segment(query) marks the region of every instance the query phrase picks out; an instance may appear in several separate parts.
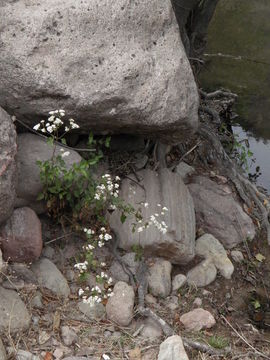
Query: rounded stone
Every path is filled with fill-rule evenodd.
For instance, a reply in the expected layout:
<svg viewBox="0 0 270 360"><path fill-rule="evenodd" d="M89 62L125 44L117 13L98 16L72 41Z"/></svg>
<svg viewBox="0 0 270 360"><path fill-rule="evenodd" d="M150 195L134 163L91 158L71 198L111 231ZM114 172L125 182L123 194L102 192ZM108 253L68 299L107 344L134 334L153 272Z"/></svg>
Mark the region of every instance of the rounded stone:
<svg viewBox="0 0 270 360"><path fill-rule="evenodd" d="M113 295L109 299L106 306L107 317L121 326L128 326L132 320L134 303L135 296L133 288L127 284L123 282L119 282L114 285Z"/></svg>

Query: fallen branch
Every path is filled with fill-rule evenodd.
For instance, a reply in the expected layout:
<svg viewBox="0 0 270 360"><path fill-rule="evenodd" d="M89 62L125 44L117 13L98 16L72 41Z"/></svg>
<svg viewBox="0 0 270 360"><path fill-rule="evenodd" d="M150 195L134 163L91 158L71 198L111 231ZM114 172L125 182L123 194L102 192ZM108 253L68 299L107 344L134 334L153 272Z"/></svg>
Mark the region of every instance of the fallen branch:
<svg viewBox="0 0 270 360"><path fill-rule="evenodd" d="M231 353L231 349L218 350L206 344L204 344L200 342L188 339L184 337L182 337L183 343L185 347L200 351L206 353L210 355L220 356L224 356L230 353Z"/></svg>
<svg viewBox="0 0 270 360"><path fill-rule="evenodd" d="M270 357L262 353L250 344L245 337L238 332L225 317L226 316L221 315L221 317L226 323L235 333L242 341L258 355L266 359L270 360Z"/></svg>

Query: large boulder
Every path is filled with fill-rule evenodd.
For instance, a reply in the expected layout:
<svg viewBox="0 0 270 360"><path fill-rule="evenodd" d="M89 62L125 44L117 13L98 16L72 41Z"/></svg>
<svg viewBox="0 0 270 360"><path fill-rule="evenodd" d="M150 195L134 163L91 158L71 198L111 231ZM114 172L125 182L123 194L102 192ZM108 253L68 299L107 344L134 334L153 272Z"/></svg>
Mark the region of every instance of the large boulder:
<svg viewBox="0 0 270 360"><path fill-rule="evenodd" d="M42 207L38 204L42 202L37 202L37 198L43 187L40 177L40 169L36 161L45 161L51 159L54 149L54 147L47 143L45 139L36 135L28 133L18 134L18 152L16 158L18 173L18 182L16 191L17 193L16 206L31 206L36 212L42 212ZM75 163L79 163L81 160L81 156L75 151L69 149L69 155L63 158L68 168L72 166ZM61 146L56 144L55 156L61 155Z"/></svg>
<svg viewBox="0 0 270 360"><path fill-rule="evenodd" d="M193 201L188 189L179 175L171 172L167 169L161 169L158 173L150 170L143 170L137 174L142 183L128 179L123 180L120 193L120 197L135 208L141 208L143 218L142 223L138 224L135 233L131 232L135 218L130 215L122 225L119 213L115 211L110 219L110 223L111 227L118 236L120 247L126 250L132 249L134 245L143 247L145 254L164 258L175 264L185 264L192 260L195 254L195 217ZM156 225L152 224L146 229L139 229L145 225L154 214ZM167 232L163 233L159 226L163 221L167 227ZM162 211L163 207L167 207L168 211Z"/></svg>
<svg viewBox="0 0 270 360"><path fill-rule="evenodd" d="M41 254L43 244L42 237L41 222L33 210L27 207L15 209L12 215L6 223L0 229L0 246L2 247L4 259L17 262L31 262L38 259Z"/></svg>
<svg viewBox="0 0 270 360"><path fill-rule="evenodd" d="M193 177L192 183L188 187L194 201L197 226L201 228L206 232L211 234L218 239L223 244L225 248L232 248L245 239L253 239L255 235L255 227L250 217L245 213L240 205L234 198L231 189L226 185L220 184L220 185L206 177L202 176Z"/></svg>
<svg viewBox="0 0 270 360"><path fill-rule="evenodd" d="M178 26L172 8L170 0L143 0L139 2L124 0L111 1L103 0L80 1L68 0L45 0L37 2L33 1L18 0L14 1L1 1L1 8L0 103L6 110L10 110L29 124L33 125L37 118L43 117L51 110L64 108L70 116L75 118L84 130L104 131L149 134L176 140L197 128L198 93L192 72L180 39Z"/></svg>
<svg viewBox="0 0 270 360"><path fill-rule="evenodd" d="M0 224L7 220L11 215L14 207L16 194L15 195L16 173L15 156L17 151L16 138L16 132L11 118L0 106Z"/></svg>

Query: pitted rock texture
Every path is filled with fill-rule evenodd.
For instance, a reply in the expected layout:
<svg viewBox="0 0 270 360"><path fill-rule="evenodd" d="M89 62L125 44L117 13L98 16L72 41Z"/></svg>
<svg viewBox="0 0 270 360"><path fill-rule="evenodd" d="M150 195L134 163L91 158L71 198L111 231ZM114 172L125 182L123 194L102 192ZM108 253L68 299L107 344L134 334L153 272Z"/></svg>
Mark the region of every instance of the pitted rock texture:
<svg viewBox="0 0 270 360"><path fill-rule="evenodd" d="M16 168L15 157L17 150L16 137L16 131L11 118L0 106L0 224L7 220L11 216L14 207L16 195L15 191L16 183L16 175L17 173Z"/></svg>
<svg viewBox="0 0 270 360"><path fill-rule="evenodd" d="M42 237L41 222L33 210L27 207L15 209L12 215L6 223L5 225L0 228L0 245L3 251L3 258L14 262L31 262L38 259L41 253L43 245Z"/></svg>
<svg viewBox="0 0 270 360"><path fill-rule="evenodd" d="M243 241L245 238L253 239L255 235L255 227L250 217L244 212L242 208L233 197L232 192L228 185L220 184L220 185L206 177L202 176L198 176L192 179L192 183L188 185L189 190L193 198L195 207L197 227L201 227L204 231L213 235L223 244L225 248L232 248Z"/></svg>
<svg viewBox="0 0 270 360"><path fill-rule="evenodd" d="M28 133L18 134L18 151L16 159L18 171L17 199L16 202L18 205L23 204L23 206L31 206L35 211L37 207L42 209L41 202L37 202L37 198L43 187L40 177L40 169L36 161L45 161L51 159L54 149L54 147L50 145L42 138L36 135ZM70 168L75 163L79 163L81 160L81 156L75 151L69 149L69 155L63 158L67 167ZM55 156L61 155L61 146L57 144L55 151Z"/></svg>
<svg viewBox="0 0 270 360"><path fill-rule="evenodd" d="M128 179L123 180L121 187L120 195L124 200L135 208L141 207L142 210L143 222L149 220L151 215L158 214L163 206L167 207L169 211L165 211L163 216L157 217L158 221L164 221L168 227L165 235L156 228L153 224L141 232L135 231L135 233L131 232L134 217L128 217L124 224L121 223L119 213L115 211L110 218L110 225L117 235L119 239L121 247L127 250L138 244L144 248L144 252L150 255L164 258L175 264L185 264L192 260L195 254L195 217L193 201L189 192L180 175L173 173L167 169L161 169L158 173L151 170L144 170L137 173L141 181L139 185L135 182ZM149 207L144 207L145 202L149 204ZM159 203L162 207L157 207Z"/></svg>
<svg viewBox="0 0 270 360"><path fill-rule="evenodd" d="M68 0L54 0L32 1L18 0L14 2L1 1L1 13L0 92L0 105L31 125L39 118L43 118L51 110L64 108L69 115L77 120L83 130L108 131L148 134L177 140L182 136L196 129L198 120L198 93L191 69L181 42L177 22L169 0L140 1L118 0L113 1L103 0L80 1Z"/></svg>

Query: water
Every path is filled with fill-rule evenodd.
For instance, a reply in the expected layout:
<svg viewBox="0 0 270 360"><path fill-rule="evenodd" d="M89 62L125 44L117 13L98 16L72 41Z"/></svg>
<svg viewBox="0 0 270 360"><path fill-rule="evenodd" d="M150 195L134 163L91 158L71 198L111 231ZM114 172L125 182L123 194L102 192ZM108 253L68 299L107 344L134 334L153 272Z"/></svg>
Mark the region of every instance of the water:
<svg viewBox="0 0 270 360"><path fill-rule="evenodd" d="M200 76L200 85L205 89L210 91L221 87L228 88L239 95L235 110L239 114L238 123L234 129L239 135L239 139L248 138L256 163L250 163L251 172L255 170L256 166L260 166L262 174L258 180L258 184L264 186L270 193L270 20L270 0L220 0L214 17L209 28L207 54L223 54L216 56L208 56L203 70Z"/></svg>

